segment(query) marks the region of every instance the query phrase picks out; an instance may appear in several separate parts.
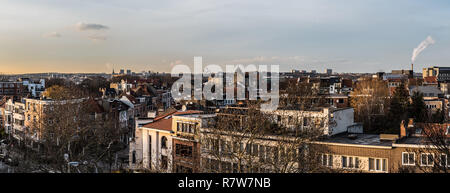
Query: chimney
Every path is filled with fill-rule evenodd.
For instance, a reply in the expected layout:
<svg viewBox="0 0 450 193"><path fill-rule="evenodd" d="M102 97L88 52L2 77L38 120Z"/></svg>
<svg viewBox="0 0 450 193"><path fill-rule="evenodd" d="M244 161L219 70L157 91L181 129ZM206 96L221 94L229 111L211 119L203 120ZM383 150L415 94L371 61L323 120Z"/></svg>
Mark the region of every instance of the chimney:
<svg viewBox="0 0 450 193"><path fill-rule="evenodd" d="M414 119L413 118L409 118L408 127L409 128L413 128L414 126Z"/></svg>
<svg viewBox="0 0 450 193"><path fill-rule="evenodd" d="M405 127L405 122L403 119L400 125L400 138L406 137L407 135L407 131Z"/></svg>

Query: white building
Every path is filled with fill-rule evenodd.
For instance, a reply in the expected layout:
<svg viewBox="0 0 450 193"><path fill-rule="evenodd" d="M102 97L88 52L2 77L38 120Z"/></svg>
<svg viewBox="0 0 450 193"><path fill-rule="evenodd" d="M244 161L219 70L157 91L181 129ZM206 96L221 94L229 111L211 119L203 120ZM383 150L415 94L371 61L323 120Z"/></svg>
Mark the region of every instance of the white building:
<svg viewBox="0 0 450 193"><path fill-rule="evenodd" d="M22 84L26 87L28 91L34 99L34 97L39 97L44 90L45 92L45 79L40 79L39 82L34 82L29 79L22 79Z"/></svg>
<svg viewBox="0 0 450 193"><path fill-rule="evenodd" d="M313 126L323 129L323 134L330 136L351 131L359 133L362 132L362 126L354 122L354 108L318 108L313 110L282 110L282 109L271 112L265 112L273 115L273 121L292 129L304 129L309 128Z"/></svg>
<svg viewBox="0 0 450 193"><path fill-rule="evenodd" d="M18 140L22 140L24 136L26 130L25 125L25 104L20 102L15 102L11 99L9 99L5 105L5 130L7 134L9 134Z"/></svg>

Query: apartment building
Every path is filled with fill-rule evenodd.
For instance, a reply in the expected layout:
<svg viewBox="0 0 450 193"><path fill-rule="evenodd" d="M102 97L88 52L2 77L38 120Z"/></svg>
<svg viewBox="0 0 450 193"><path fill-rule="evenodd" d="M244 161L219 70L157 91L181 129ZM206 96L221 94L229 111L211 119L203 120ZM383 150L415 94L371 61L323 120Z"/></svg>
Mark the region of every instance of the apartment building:
<svg viewBox="0 0 450 193"><path fill-rule="evenodd" d="M45 80L41 79L37 82L32 80L28 78L21 78L17 80L19 81L1 81L0 84L0 95L8 96L12 96L15 100L19 100L22 97L27 97L25 96L34 97L39 97L41 93L45 90Z"/></svg>
<svg viewBox="0 0 450 193"><path fill-rule="evenodd" d="M347 133L334 136L312 143L324 147L321 160L323 166L342 171L353 172L386 173L413 172L419 172L436 171L436 167L440 167L439 171L450 170L450 162L447 154L437 148L436 144L430 144L428 139L424 134L425 129L435 129L442 132L442 139L449 139L450 135L450 125L447 123L443 124L415 123L410 119L408 123L402 122L400 129L400 135L393 135L381 134L377 135L369 134L355 134Z"/></svg>
<svg viewBox="0 0 450 193"><path fill-rule="evenodd" d="M25 126L25 104L21 102L13 101L13 99L10 99L6 102L5 107L5 132L20 141L24 140L25 136L24 136L27 130Z"/></svg>
<svg viewBox="0 0 450 193"><path fill-rule="evenodd" d="M356 134L346 133L338 135L319 141L312 143L324 149L321 158L321 164L332 169L350 172L363 172L386 173L393 171L392 165L392 144L395 137L387 135Z"/></svg>
<svg viewBox="0 0 450 193"><path fill-rule="evenodd" d="M201 127L202 122L200 118L186 116L202 113L199 111L193 111L189 110L185 111L180 111L172 110L159 116L145 124L138 124L135 133L135 137L130 146L130 169L148 169L154 171L169 173L175 171L196 172L195 164L198 160L199 145L197 136L199 131L197 128Z"/></svg>
<svg viewBox="0 0 450 193"><path fill-rule="evenodd" d="M14 99L19 99L23 94L24 89L23 84L22 82L16 81L13 82L9 81L4 81L0 82L0 95L9 96L16 98Z"/></svg>

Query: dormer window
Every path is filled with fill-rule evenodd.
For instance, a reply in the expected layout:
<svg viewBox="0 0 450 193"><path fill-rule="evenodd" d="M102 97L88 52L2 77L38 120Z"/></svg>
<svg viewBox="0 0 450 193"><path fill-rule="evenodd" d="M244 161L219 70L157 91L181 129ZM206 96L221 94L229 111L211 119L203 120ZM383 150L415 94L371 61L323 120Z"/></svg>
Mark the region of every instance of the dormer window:
<svg viewBox="0 0 450 193"><path fill-rule="evenodd" d="M422 129L420 128L418 128L415 130L415 134L419 135L422 134Z"/></svg>

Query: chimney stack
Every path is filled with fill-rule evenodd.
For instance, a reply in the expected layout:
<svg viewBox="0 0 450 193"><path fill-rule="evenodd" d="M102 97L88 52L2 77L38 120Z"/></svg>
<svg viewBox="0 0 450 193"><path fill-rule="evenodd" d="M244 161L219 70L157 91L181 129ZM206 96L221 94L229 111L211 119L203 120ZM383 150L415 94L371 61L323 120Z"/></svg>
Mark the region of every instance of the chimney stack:
<svg viewBox="0 0 450 193"><path fill-rule="evenodd" d="M400 138L406 137L407 135L407 131L405 126L405 122L403 119L400 125Z"/></svg>

